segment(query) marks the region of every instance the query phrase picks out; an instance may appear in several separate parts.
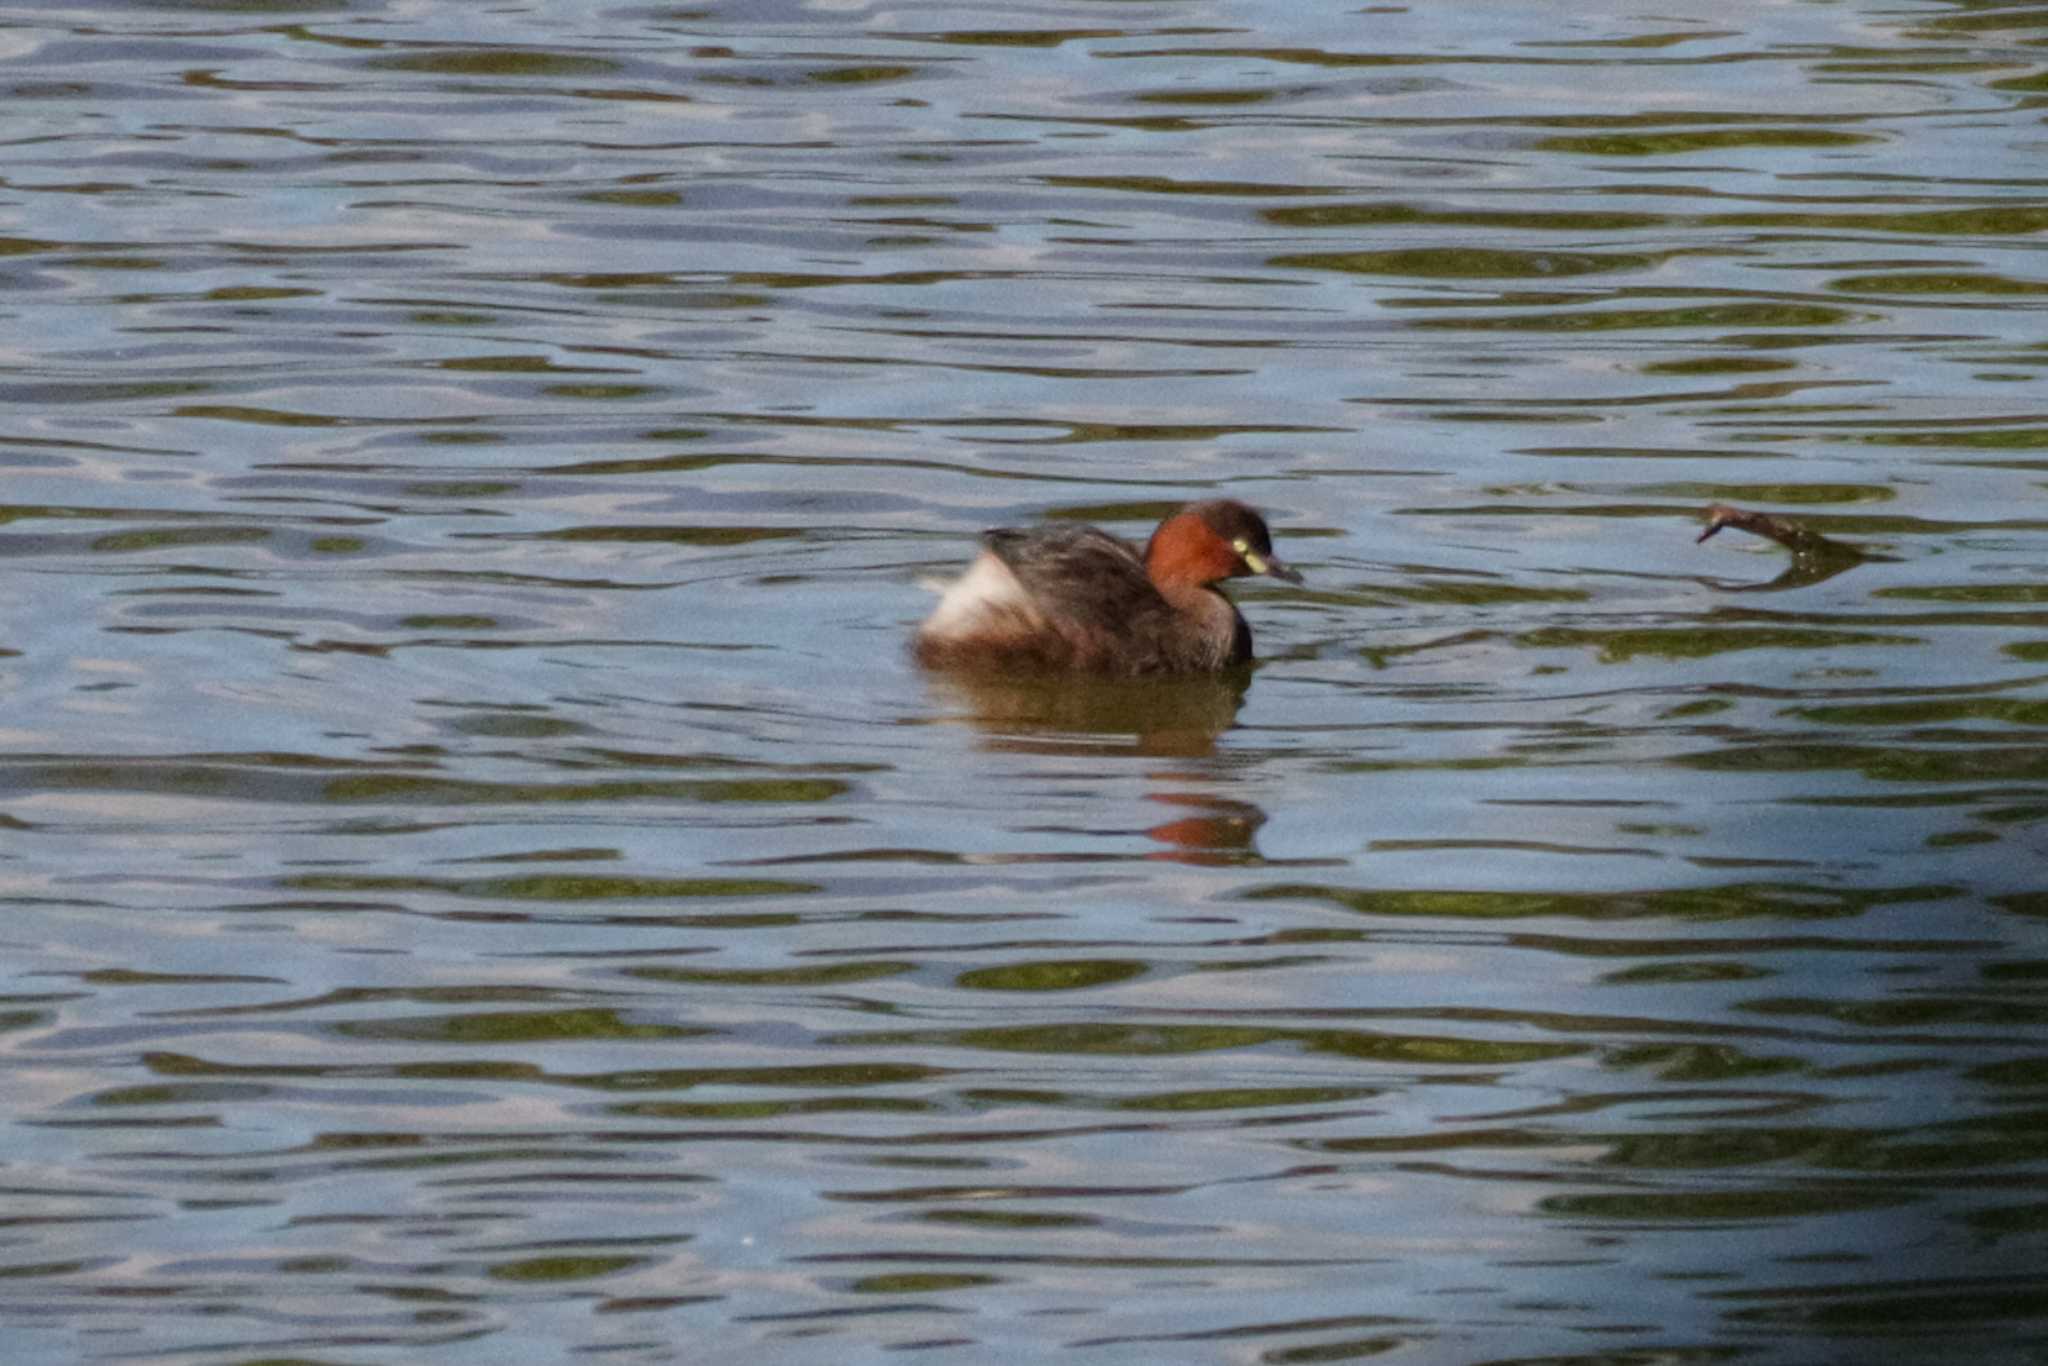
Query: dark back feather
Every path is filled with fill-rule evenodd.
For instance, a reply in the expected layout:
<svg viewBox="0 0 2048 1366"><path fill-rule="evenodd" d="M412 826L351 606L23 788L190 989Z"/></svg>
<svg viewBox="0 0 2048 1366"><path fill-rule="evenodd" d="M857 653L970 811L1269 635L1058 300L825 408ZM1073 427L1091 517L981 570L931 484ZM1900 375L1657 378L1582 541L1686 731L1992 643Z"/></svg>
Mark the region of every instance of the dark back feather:
<svg viewBox="0 0 2048 1366"><path fill-rule="evenodd" d="M1092 526L1054 526L1028 529L995 529L985 534L985 544L1007 566L1049 619L1068 621L1113 634L1127 624L1169 609L1147 574L1136 546Z"/></svg>

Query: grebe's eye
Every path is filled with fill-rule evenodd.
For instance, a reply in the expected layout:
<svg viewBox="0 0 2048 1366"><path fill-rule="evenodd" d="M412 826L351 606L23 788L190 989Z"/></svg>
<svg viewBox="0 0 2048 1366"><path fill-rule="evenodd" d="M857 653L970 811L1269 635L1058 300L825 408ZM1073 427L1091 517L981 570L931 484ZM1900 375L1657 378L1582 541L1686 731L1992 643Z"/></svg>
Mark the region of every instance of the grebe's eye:
<svg viewBox="0 0 2048 1366"><path fill-rule="evenodd" d="M1241 537L1233 541L1233 548L1243 562L1253 573L1262 575L1272 572L1272 561L1266 556L1253 549L1248 539Z"/></svg>

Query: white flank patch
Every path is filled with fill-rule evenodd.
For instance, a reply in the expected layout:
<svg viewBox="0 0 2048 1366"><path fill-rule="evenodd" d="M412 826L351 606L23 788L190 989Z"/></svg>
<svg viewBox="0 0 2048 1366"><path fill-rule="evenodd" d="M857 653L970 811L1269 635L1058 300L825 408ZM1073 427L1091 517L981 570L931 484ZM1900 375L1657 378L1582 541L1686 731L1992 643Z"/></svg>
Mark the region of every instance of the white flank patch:
<svg viewBox="0 0 2048 1366"><path fill-rule="evenodd" d="M940 637L967 634L984 625L991 615L1018 612L1036 615L1029 595L1010 569L992 553L982 553L960 577L944 587L940 602L922 628L921 634Z"/></svg>

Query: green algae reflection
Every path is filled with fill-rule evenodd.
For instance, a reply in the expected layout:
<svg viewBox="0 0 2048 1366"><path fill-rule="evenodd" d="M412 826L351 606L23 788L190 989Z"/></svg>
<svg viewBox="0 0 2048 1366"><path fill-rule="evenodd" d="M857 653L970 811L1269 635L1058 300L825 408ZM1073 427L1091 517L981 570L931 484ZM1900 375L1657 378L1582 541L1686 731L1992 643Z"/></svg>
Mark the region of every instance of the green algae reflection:
<svg viewBox="0 0 2048 1366"><path fill-rule="evenodd" d="M364 64L373 69L412 73L473 77L559 77L604 74L619 71L619 63L607 59L557 54L523 47L414 52L368 58Z"/></svg>
<svg viewBox="0 0 2048 1366"><path fill-rule="evenodd" d="M1264 210L1260 217L1278 226L1309 228L1401 226L1454 226L1578 232L1619 232L1662 227L1670 221L1665 215L1614 211L1561 211L1555 212L1427 209L1411 204L1385 201L1294 206Z"/></svg>
<svg viewBox="0 0 2048 1366"><path fill-rule="evenodd" d="M1325 1106L1359 1101L1383 1094L1381 1088L1353 1087L1245 1087L1239 1088L1171 1092L1112 1099L1106 1102L1106 1108L1126 1111L1166 1113L1203 1113L1228 1110L1287 1108L1303 1106Z"/></svg>
<svg viewBox="0 0 2048 1366"><path fill-rule="evenodd" d="M1877 274L1840 277L1830 282L1829 289L1851 293L2025 296L2048 295L2048 282L1980 273L1925 272L1905 274Z"/></svg>
<svg viewBox="0 0 2048 1366"><path fill-rule="evenodd" d="M914 971L917 964L906 961L878 960L871 961L831 963L778 968L725 969L672 966L645 966L622 969L623 977L680 984L747 987L832 986L885 979Z"/></svg>
<svg viewBox="0 0 2048 1366"><path fill-rule="evenodd" d="M533 783L496 783L401 774L356 774L332 779L322 787L325 800L340 803L427 804L436 805L528 804L646 800L680 800L696 802L820 802L839 797L851 790L845 782L824 778L648 779L555 784Z"/></svg>
<svg viewBox="0 0 2048 1366"><path fill-rule="evenodd" d="M272 533L266 527L201 527L157 528L111 533L95 538L91 544L92 551L103 553L125 553L207 546L222 546L252 544L268 540Z"/></svg>
<svg viewBox="0 0 2048 1366"><path fill-rule="evenodd" d="M1005 965L962 972L955 978L957 985L968 989L1006 991L1062 991L1084 989L1126 981L1144 974L1147 969L1145 962L1132 960L1053 960Z"/></svg>
<svg viewBox="0 0 2048 1366"><path fill-rule="evenodd" d="M890 64L868 64L817 69L805 73L804 79L810 82L836 86L877 84L906 80L918 74L918 67Z"/></svg>
<svg viewBox="0 0 2048 1366"><path fill-rule="evenodd" d="M1650 269L1668 259L1666 254L1503 250L1472 247L1441 247L1394 250L1292 253L1268 258L1272 267L1434 279L1542 279Z"/></svg>
<svg viewBox="0 0 2048 1366"><path fill-rule="evenodd" d="M1697 377L1774 372L1797 368L1797 362L1778 358L1739 356L1706 356L1679 360L1646 363L1639 367L1643 374L1683 377Z"/></svg>
<svg viewBox="0 0 2048 1366"><path fill-rule="evenodd" d="M1859 1183L1832 1187L1784 1187L1747 1190L1679 1191L1648 1191L1625 1193L1592 1193L1548 1197L1538 1204L1543 1213L1580 1219L1703 1222L1770 1220L1776 1222L1814 1216L1893 1208L1918 1200L1920 1195L1894 1187Z"/></svg>
<svg viewBox="0 0 2048 1366"><path fill-rule="evenodd" d="M1684 984L1749 980L1772 975L1772 970L1743 963L1727 961L1682 961L1651 963L1603 974L1598 980L1604 985L1619 986Z"/></svg>
<svg viewBox="0 0 2048 1366"><path fill-rule="evenodd" d="M1746 625L1742 626L1619 629L1611 630L1569 627L1542 628L1515 636L1515 644L1524 648L1547 649L1596 647L1601 663L1627 663L1639 658L1694 659L1758 649L1813 651L1838 647L1916 644L1917 638L1897 634L1803 627Z"/></svg>
<svg viewBox="0 0 2048 1366"><path fill-rule="evenodd" d="M833 1114L919 1115L937 1112L942 1106L908 1097L866 1096L842 1096L829 1098L770 1099L739 1099L712 1102L636 1101L607 1106L607 1114L628 1118L728 1123Z"/></svg>
<svg viewBox="0 0 2048 1366"><path fill-rule="evenodd" d="M628 1024L612 1009L577 1008L568 1010L479 1012L382 1020L345 1021L330 1026L336 1034L353 1038L422 1043L474 1044L515 1044L602 1040L623 1041L673 1040L701 1036L711 1031L650 1024Z"/></svg>
<svg viewBox="0 0 2048 1366"><path fill-rule="evenodd" d="M1482 317L1433 317L1416 320L1411 327L1435 330L1582 332L1680 328L1691 329L1740 327L1813 328L1846 325L1859 316L1847 310L1821 305L1784 302L1721 302L1646 309L1596 309L1572 312L1491 315Z"/></svg>
<svg viewBox="0 0 2048 1366"><path fill-rule="evenodd" d="M2048 604L2048 583L2004 583L2000 584L1952 584L1895 586L1877 590L1872 596L1881 598L1971 604L2004 604L2025 605Z"/></svg>
<svg viewBox="0 0 2048 1366"><path fill-rule="evenodd" d="M1730 1045L1689 1043L1685 1044L1652 1044L1615 1049L1601 1059L1604 1066L1619 1069L1644 1069L1654 1071L1660 1079L1673 1082L1724 1083L1803 1070L1804 1064L1796 1058L1780 1056L1756 1057Z"/></svg>
<svg viewBox="0 0 2048 1366"><path fill-rule="evenodd" d="M1294 185L1255 181L1191 180L1149 175L1101 176L1047 175L1039 178L1042 184L1059 188L1096 189L1138 194L1173 194L1238 198L1253 197L1292 197L1335 192L1335 186Z"/></svg>
<svg viewBox="0 0 2048 1366"><path fill-rule="evenodd" d="M1327 887L1305 883L1275 883L1240 892L1243 901L1300 900L1320 902L1363 915L1402 917L1455 917L1479 920L1562 917L1598 920L1653 918L1716 920L1762 917L1828 918L1853 916L1877 906L1943 898L1955 895L1955 889L1938 886L1911 886L1887 889L1844 889L1785 882L1747 882L1708 887L1593 893L1565 891L1450 891Z"/></svg>
<svg viewBox="0 0 2048 1366"><path fill-rule="evenodd" d="M1606 156L1642 156L1682 154L1699 151L1752 147L1769 148L1820 148L1853 146L1881 140L1872 135L1808 128L1765 127L1761 128L1722 128L1686 131L1628 132L1552 136L1536 142L1538 150Z"/></svg>
<svg viewBox="0 0 2048 1366"><path fill-rule="evenodd" d="M1101 1222L1095 1215L978 1208L941 1208L921 1212L914 1217L924 1222L972 1226L983 1226L1012 1231L1053 1230L1092 1227Z"/></svg>
<svg viewBox="0 0 2048 1366"><path fill-rule="evenodd" d="M1275 1046L1372 1062L1504 1066L1580 1055L1588 1050L1577 1044L1541 1043L1398 1034L1364 1030L1274 1028L1247 1026L1163 1024L1055 1023L942 1031L910 1031L834 1036L824 1042L865 1047L954 1047L998 1052L1074 1056L1160 1057Z"/></svg>
<svg viewBox="0 0 2048 1366"><path fill-rule="evenodd" d="M2048 728L2048 700L2013 697L1963 697L1902 701L1819 705L1788 708L1784 713L1829 726L1927 726L1971 722L1984 722L2031 728Z"/></svg>
<svg viewBox="0 0 2048 1366"><path fill-rule="evenodd" d="M558 874L472 879L439 879L423 877L329 873L296 875L282 880L282 885L294 891L374 893L431 892L461 897L522 902L572 902L717 897L741 897L806 894L823 890L818 884L785 880L710 877L702 878L605 877L586 874Z"/></svg>
<svg viewBox="0 0 2048 1366"><path fill-rule="evenodd" d="M953 1290L976 1289L1002 1284L1001 1277L978 1274L927 1272L900 1272L863 1277L846 1288L852 1293L898 1295L938 1293Z"/></svg>
<svg viewBox="0 0 2048 1366"><path fill-rule="evenodd" d="M1923 784L1994 782L2037 783L2048 779L2048 751L2037 746L1987 745L1975 748L1948 750L1920 749L1878 744L1754 743L1675 757L1667 762L1694 769L1721 772L1855 772L1868 781Z"/></svg>
<svg viewBox="0 0 2048 1366"><path fill-rule="evenodd" d="M608 1276L649 1264L647 1257L611 1255L552 1255L522 1259L492 1266L487 1273L494 1279L518 1282L556 1282L584 1280Z"/></svg>
<svg viewBox="0 0 2048 1366"><path fill-rule="evenodd" d="M555 1082L608 1092L681 1091L700 1086L722 1087L755 1086L786 1090L805 1090L922 1084L947 1077L947 1070L920 1065L872 1062L837 1065L816 1064L780 1066L708 1068L666 1068L554 1077Z"/></svg>
<svg viewBox="0 0 2048 1366"><path fill-rule="evenodd" d="M1261 211L1261 217L1278 227L1315 228L1446 226L1496 228L1524 231L1629 232L1686 223L1704 227L1783 228L1895 233L1930 236L2024 236L2048 229L2048 206L2032 202L1896 212L1870 211L1757 211L1690 216L1618 211L1569 211L1539 212L1428 207L1399 201L1371 201L1277 207Z"/></svg>

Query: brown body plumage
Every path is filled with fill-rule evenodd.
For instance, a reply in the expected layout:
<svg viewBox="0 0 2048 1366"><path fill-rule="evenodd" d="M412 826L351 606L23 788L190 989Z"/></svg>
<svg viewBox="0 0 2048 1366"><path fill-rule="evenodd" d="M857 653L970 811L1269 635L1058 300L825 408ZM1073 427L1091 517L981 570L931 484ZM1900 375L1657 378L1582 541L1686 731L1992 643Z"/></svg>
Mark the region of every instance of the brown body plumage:
<svg viewBox="0 0 2048 1366"><path fill-rule="evenodd" d="M1255 511L1233 500L1192 503L1162 521L1144 549L1093 527L1063 526L987 531L983 552L947 593L917 635L914 650L919 662L931 668L1086 672L1127 676L1213 672L1245 663L1252 658L1250 627L1216 584L1231 577L1266 573L1298 584L1300 577L1273 555L1268 527Z"/></svg>

